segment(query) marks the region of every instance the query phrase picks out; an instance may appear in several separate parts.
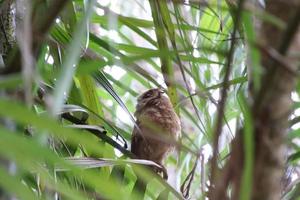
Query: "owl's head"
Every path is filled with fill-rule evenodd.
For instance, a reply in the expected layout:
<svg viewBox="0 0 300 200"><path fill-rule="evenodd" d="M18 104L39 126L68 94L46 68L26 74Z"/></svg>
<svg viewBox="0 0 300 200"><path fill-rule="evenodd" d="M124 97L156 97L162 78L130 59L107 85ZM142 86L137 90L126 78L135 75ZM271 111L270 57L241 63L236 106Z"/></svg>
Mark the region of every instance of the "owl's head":
<svg viewBox="0 0 300 200"><path fill-rule="evenodd" d="M160 98L164 92L161 88L156 88L148 90L138 97L138 103L146 103L154 99Z"/></svg>
<svg viewBox="0 0 300 200"><path fill-rule="evenodd" d="M138 97L137 104L137 110L142 108L146 105L162 98L162 97L165 98L163 95L165 93L163 89L159 88L156 88L148 90Z"/></svg>

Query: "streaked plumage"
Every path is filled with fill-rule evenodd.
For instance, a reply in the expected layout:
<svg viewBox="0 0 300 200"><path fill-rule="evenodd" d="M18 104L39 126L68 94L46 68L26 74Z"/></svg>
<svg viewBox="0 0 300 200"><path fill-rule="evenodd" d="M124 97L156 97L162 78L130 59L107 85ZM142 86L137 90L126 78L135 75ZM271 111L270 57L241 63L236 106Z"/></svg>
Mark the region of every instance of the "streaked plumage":
<svg viewBox="0 0 300 200"><path fill-rule="evenodd" d="M160 89L150 89L141 95L138 99L135 115L137 124L140 130L140 131L135 127L133 131L131 143L131 150L138 158L143 159L151 160L155 162L160 165L162 165L164 160L170 151L174 149L175 143L179 136L181 130L180 121L172 106L171 102L164 92Z"/></svg>

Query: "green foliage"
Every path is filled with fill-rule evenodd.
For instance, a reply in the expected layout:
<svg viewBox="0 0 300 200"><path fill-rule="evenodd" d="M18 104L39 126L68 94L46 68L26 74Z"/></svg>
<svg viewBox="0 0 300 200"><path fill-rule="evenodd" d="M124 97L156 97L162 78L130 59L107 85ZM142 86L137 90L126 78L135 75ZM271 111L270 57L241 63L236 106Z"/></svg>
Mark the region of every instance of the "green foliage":
<svg viewBox="0 0 300 200"><path fill-rule="evenodd" d="M66 8L57 17L47 37L43 42L36 60L34 86L31 91L35 101L30 105L16 97L19 89L23 89L24 77L21 72L4 76L0 78L0 114L2 121L0 128L0 187L5 196L15 196L21 199L53 199L58 196L62 199L129 199L138 195L132 190L138 176L142 176L148 186L145 194L147 199L184 199L179 191L180 186L195 165L196 156L200 156L189 190L192 199L205 199L209 176L208 169L209 164L208 157L211 156L214 125L218 114L217 107L220 97L228 51L232 38L233 20L225 1L213 1L206 5L184 5L158 0L126 1L116 0L112 1L78 0L68 1ZM159 86L167 90L170 98L181 119L182 131L178 152L171 155L165 163L169 172L170 184L159 176L134 164L146 165L143 161L122 162L133 158L128 148L133 127L135 123L133 114L137 96L147 89ZM259 51L252 46L247 49L255 69L251 78L247 74L245 42L254 43L256 39L251 12L246 12L242 19L245 36L238 35L233 58L227 101L223 121L222 143L219 150L219 165L223 166L230 151L230 142L244 125L245 163L241 188L241 199L248 199L251 191L252 178L254 143L252 121L246 95L248 80L253 79L254 89L259 88L261 71ZM89 169L68 161L68 157L75 158L89 157L100 158L109 158L111 162L98 161ZM296 151L290 158L291 164L299 159L299 146L294 144ZM298 128L289 134L289 142L293 144L293 139L299 137L300 133ZM282 26L273 16L263 15L267 19ZM70 109L65 105L77 105ZM45 86L43 92L40 98L40 90ZM8 166L14 166L14 170L9 170ZM57 166L67 169L59 171ZM294 110L299 108L299 101ZM88 118L83 119L87 112Z"/></svg>

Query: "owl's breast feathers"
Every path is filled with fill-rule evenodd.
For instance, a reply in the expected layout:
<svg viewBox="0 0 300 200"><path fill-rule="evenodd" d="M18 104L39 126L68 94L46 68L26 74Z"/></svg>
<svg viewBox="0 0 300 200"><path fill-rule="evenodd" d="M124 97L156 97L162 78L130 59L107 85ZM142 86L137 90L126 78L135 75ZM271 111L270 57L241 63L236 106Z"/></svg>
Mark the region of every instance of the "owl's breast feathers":
<svg viewBox="0 0 300 200"><path fill-rule="evenodd" d="M150 102L148 102L142 110L142 111L137 110L135 114L141 125L146 127L150 129L155 133L160 134L166 134L170 137L171 137L176 140L179 136L181 129L180 121L171 104L168 98L166 97L161 97L163 98L156 99Z"/></svg>
<svg viewBox="0 0 300 200"><path fill-rule="evenodd" d="M136 110L135 115L137 119L136 124L137 122L138 129L135 127L133 131L131 150L138 158L151 160L161 165L168 153L174 149L175 143L179 136L181 128L179 119L176 114L168 98L166 97L161 97L148 102L143 106Z"/></svg>

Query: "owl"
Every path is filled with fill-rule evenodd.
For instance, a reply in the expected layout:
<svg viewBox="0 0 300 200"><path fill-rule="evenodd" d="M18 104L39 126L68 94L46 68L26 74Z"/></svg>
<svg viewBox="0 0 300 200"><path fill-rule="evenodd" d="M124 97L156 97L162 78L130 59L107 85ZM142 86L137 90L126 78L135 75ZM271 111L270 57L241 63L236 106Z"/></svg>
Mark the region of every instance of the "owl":
<svg viewBox="0 0 300 200"><path fill-rule="evenodd" d="M150 160L162 166L164 174L164 176L166 172L163 166L163 162L169 153L174 149L175 145L180 133L181 129L180 121L177 115L174 110L172 105L169 99L162 89L150 89L138 97L135 114L137 127L135 127L132 134L131 145L131 152L137 156L137 158L142 159Z"/></svg>

